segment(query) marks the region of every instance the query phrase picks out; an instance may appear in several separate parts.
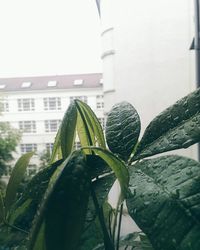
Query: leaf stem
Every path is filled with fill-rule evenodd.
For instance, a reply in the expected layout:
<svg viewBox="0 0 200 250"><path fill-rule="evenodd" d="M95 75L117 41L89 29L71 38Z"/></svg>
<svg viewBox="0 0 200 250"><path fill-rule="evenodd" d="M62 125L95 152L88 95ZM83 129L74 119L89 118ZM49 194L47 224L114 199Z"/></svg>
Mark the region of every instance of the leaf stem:
<svg viewBox="0 0 200 250"><path fill-rule="evenodd" d="M121 224L122 220L123 206L123 202L120 206L120 212L119 216L118 227L117 240L116 249L119 250L119 244L120 238Z"/></svg>
<svg viewBox="0 0 200 250"><path fill-rule="evenodd" d="M103 212L103 208L99 206L97 198L94 190L92 186L91 187L91 192L92 198L95 206L96 212L97 210L99 220L102 230L104 237L104 242L105 250L115 250L112 240L110 238L105 222L105 220Z"/></svg>
<svg viewBox="0 0 200 250"><path fill-rule="evenodd" d="M26 234L29 234L29 232L22 229L16 226L12 225L5 221L4 220L4 224L9 227L11 228L19 231Z"/></svg>

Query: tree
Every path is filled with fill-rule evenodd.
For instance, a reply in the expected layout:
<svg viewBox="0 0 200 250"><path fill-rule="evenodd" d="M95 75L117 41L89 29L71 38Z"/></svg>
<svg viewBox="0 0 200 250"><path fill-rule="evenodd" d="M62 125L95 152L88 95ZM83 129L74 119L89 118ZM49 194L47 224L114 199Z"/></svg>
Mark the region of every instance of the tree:
<svg viewBox="0 0 200 250"><path fill-rule="evenodd" d="M5 173L9 166L9 162L13 160L13 156L12 153L14 152L19 141L21 136L18 130L13 128L6 122L1 122L0 125L0 177Z"/></svg>
<svg viewBox="0 0 200 250"><path fill-rule="evenodd" d="M50 151L49 150L45 150L41 153L40 158L40 169L42 169L48 166L50 161L51 155Z"/></svg>

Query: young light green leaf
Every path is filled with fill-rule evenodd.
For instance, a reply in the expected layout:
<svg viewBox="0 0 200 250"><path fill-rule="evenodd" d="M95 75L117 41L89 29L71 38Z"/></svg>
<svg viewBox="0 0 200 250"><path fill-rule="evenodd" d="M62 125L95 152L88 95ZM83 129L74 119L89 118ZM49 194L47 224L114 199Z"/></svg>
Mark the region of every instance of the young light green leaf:
<svg viewBox="0 0 200 250"><path fill-rule="evenodd" d="M127 205L129 213L136 223L149 238L155 250L177 250L187 250L189 249L198 250L200 245L200 163L188 158L173 155L175 156L165 156L153 159L141 161L130 168L130 187L132 195L129 196L127 200Z"/></svg>
<svg viewBox="0 0 200 250"><path fill-rule="evenodd" d="M83 121L79 113L78 112L77 121L77 131L80 142L82 147L84 147L92 145L95 143L94 136L90 134L88 126L86 122L87 121ZM92 151L89 150L85 151L85 154L91 154L91 152Z"/></svg>
<svg viewBox="0 0 200 250"><path fill-rule="evenodd" d="M185 97L176 102L173 106L169 107L154 119L152 121L146 129L144 134L137 148L136 153L131 161L154 155L160 153L182 148L186 148L200 141L200 89L198 89Z"/></svg>
<svg viewBox="0 0 200 250"><path fill-rule="evenodd" d="M92 151L103 159L113 171L117 178L120 184L122 195L122 199L126 197L128 193L129 174L125 164L122 161L109 151L108 150L96 147L89 147ZM83 150L87 149L88 148L84 148Z"/></svg>
<svg viewBox="0 0 200 250"><path fill-rule="evenodd" d="M62 152L63 159L66 159L71 153L73 151L74 145L75 136L77 119L77 111L76 107L75 102L72 102L69 106L65 114L61 124L60 131L61 148Z"/></svg>
<svg viewBox="0 0 200 250"><path fill-rule="evenodd" d="M90 146L97 146L98 145L99 147L106 148L106 145L104 137L102 128L100 123L94 112L92 110L87 104L79 100L76 100L76 105L81 118L84 124L87 124L87 134L89 131L89 133L93 139L92 141L92 145L90 143ZM85 146L87 145L82 145Z"/></svg>
<svg viewBox="0 0 200 250"><path fill-rule="evenodd" d="M46 248L49 250L62 250L66 249L70 250L75 249L78 245L82 230L83 230L84 222L87 210L90 185L89 170L87 165L85 162L85 156L79 151L74 151L57 169L51 179L40 208L35 219L31 236L29 248L30 250L34 249L41 227L45 222L45 236Z"/></svg>
<svg viewBox="0 0 200 250"><path fill-rule="evenodd" d="M53 147L51 158L49 163L50 165L54 163L56 161L62 159L61 144L61 135L60 137L61 131L61 127L59 127L59 128L56 135L54 142Z"/></svg>
<svg viewBox="0 0 200 250"><path fill-rule="evenodd" d="M110 112L109 112L106 125L106 138L108 146L112 152L117 154L121 158L124 160L128 160L128 159L132 152L138 140L138 139L140 132L141 127L139 115L135 109L130 103L126 102L121 102L121 103L114 105Z"/></svg>
<svg viewBox="0 0 200 250"><path fill-rule="evenodd" d="M35 152L28 152L20 157L16 163L12 171L8 184L6 189L5 204L5 209L6 213L8 212L15 199L17 191L18 188L21 182L24 177L25 172L30 160L34 153Z"/></svg>

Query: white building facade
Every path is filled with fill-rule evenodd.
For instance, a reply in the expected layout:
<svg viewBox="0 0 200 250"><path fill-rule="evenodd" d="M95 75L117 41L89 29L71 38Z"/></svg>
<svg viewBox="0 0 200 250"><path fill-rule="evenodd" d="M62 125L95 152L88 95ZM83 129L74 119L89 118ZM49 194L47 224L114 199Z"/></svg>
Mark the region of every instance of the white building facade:
<svg viewBox="0 0 200 250"><path fill-rule="evenodd" d="M0 79L0 93L3 106L3 110L0 119L1 122L8 122L13 127L19 129L22 133L22 137L15 156L16 159L24 153L31 151L36 151L36 153L32 160L28 168L28 174L34 174L38 169L40 162L39 158L42 153L48 150L52 150L54 139L60 123L71 101L75 99L79 99L87 103L97 115L97 116L104 127L104 104L102 86L102 74L96 74L71 75L40 77L32 77Z"/></svg>
<svg viewBox="0 0 200 250"><path fill-rule="evenodd" d="M195 77L194 52L189 50L194 34L194 26L193 1L187 0L156 0L152 1L146 0L97 0L98 6L100 6L100 15L102 26L102 55L103 67L104 89L105 112L109 111L114 103L126 100L134 105L142 119L142 132L152 119L162 111L182 97L188 94L196 88ZM195 158L197 154L196 146L183 151L180 153Z"/></svg>

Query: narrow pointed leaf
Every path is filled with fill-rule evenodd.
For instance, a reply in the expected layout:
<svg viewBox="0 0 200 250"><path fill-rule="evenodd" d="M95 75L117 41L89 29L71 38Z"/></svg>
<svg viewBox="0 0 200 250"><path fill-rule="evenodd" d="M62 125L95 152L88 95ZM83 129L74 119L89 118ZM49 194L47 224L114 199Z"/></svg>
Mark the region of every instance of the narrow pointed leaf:
<svg viewBox="0 0 200 250"><path fill-rule="evenodd" d="M94 112L92 110L87 104L79 100L76 100L76 105L79 112L80 116L84 123L88 123L87 124L88 131L91 136L92 141L92 145L90 143L90 146L97 146L104 148L106 148L106 146L103 131L100 123ZM82 145L85 146L89 146L87 145Z"/></svg>
<svg viewBox="0 0 200 250"><path fill-rule="evenodd" d="M177 156L165 156L157 158L143 161L134 165L134 167L130 168L130 187L132 194L127 200L128 212L142 230L149 238L155 250L186 250L190 249L194 250L198 250L200 245L200 163L188 158Z"/></svg>
<svg viewBox="0 0 200 250"><path fill-rule="evenodd" d="M30 160L34 153L35 152L30 152L21 156L16 163L12 171L8 184L6 189L5 204L6 213L7 213L15 199L16 198L17 190L21 182L24 177L25 172Z"/></svg>
<svg viewBox="0 0 200 250"><path fill-rule="evenodd" d="M139 159L160 153L182 148L186 148L200 141L200 89L198 89L185 97L176 102L173 106L169 107L154 119L152 121L146 129L137 149L135 156L133 160Z"/></svg>
<svg viewBox="0 0 200 250"><path fill-rule="evenodd" d="M74 142L76 129L77 117L77 111L76 107L75 102L72 102L68 108L65 114L61 124L60 131L60 135L61 147L63 159L66 159L70 154L73 150L74 146Z"/></svg>
<svg viewBox="0 0 200 250"><path fill-rule="evenodd" d="M45 236L46 248L49 250L65 250L63 249L71 250L77 249L83 227L86 214L89 194L90 182L88 167L85 162L84 155L79 151L75 151L72 155L67 158L57 169L52 177L40 208L34 222L33 228L30 241L29 249L34 249L41 226L45 223Z"/></svg>
<svg viewBox="0 0 200 250"><path fill-rule="evenodd" d="M78 113L77 120L77 131L80 142L82 147L85 147L93 145L95 143L94 136L91 135L89 131L88 125L87 125L86 121L83 121L80 115L80 113ZM87 149L89 150L85 151L85 154L91 154L91 150Z"/></svg>
<svg viewBox="0 0 200 250"><path fill-rule="evenodd" d="M61 127L59 127L59 128L56 135L53 146L53 148L50 161L50 165L54 163L56 161L62 159L61 144L61 136L60 138L61 131Z"/></svg>
<svg viewBox="0 0 200 250"><path fill-rule="evenodd" d="M134 107L129 103L127 102L121 102L121 103L114 105L110 112L109 112L106 125L106 138L108 146L112 152L117 154L121 158L125 160L127 160L131 154L137 142L140 132L141 125L140 123L140 119L138 114Z"/></svg>
<svg viewBox="0 0 200 250"><path fill-rule="evenodd" d="M90 147L90 148L92 151L103 159L113 171L117 178L120 184L122 195L122 199L126 197L128 193L129 174L125 164L122 161L109 151L105 149L94 147Z"/></svg>

